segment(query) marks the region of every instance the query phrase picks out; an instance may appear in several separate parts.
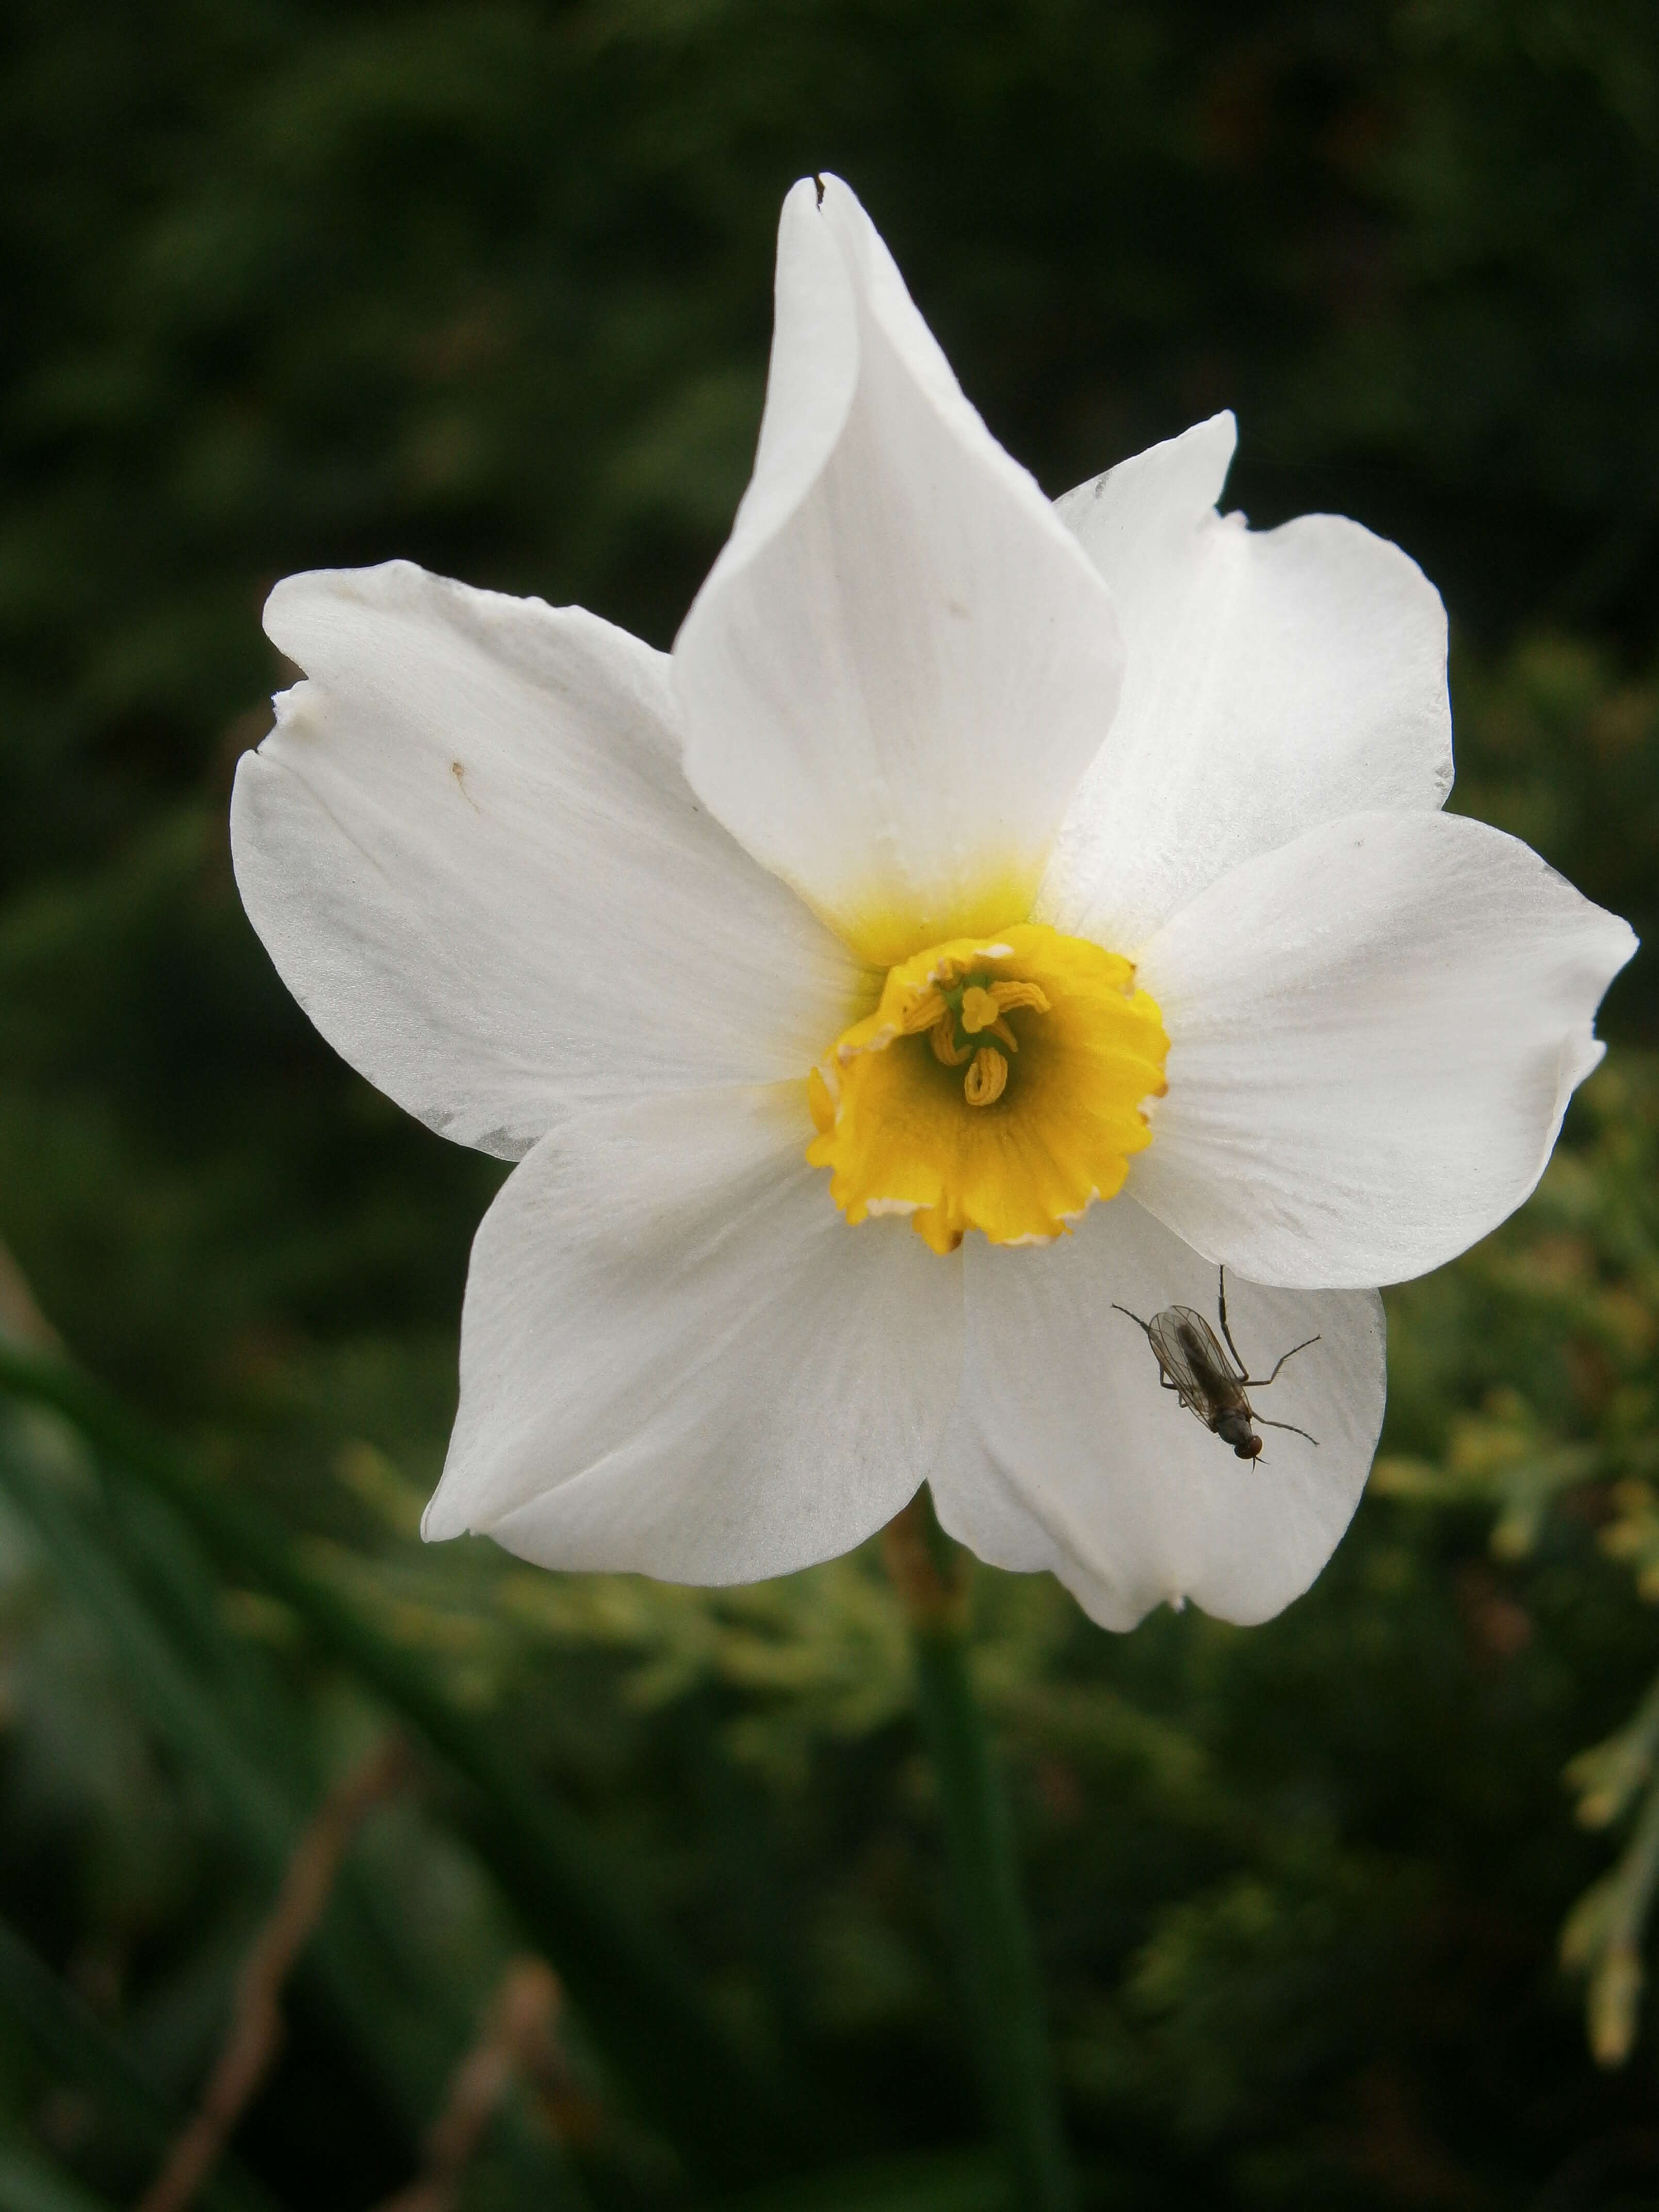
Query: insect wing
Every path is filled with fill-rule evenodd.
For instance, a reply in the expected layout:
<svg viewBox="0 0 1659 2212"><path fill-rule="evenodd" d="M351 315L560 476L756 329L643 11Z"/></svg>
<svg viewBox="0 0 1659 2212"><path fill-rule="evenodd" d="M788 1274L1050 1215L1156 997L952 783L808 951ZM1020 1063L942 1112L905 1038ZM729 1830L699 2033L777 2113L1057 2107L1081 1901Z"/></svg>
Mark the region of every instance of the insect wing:
<svg viewBox="0 0 1659 2212"><path fill-rule="evenodd" d="M1160 1366L1188 1407L1212 1428L1221 1414L1243 1405L1243 1393L1207 1321L1192 1309L1173 1307L1157 1313L1148 1328L1148 1336Z"/></svg>

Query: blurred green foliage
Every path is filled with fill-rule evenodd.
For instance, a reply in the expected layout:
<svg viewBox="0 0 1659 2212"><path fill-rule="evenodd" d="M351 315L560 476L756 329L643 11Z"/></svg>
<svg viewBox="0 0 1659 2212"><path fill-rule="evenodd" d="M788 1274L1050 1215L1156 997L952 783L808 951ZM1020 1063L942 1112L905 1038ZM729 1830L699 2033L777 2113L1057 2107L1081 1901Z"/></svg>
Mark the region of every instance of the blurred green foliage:
<svg viewBox="0 0 1659 2212"><path fill-rule="evenodd" d="M421 1552L412 1530L443 1449L467 1240L501 1171L418 1130L331 1059L276 982L234 901L222 827L229 775L281 673L257 626L263 591L286 569L408 555L476 581L578 600L666 642L744 481L763 386L772 226L792 179L830 166L858 187L992 427L1054 492L1224 404L1242 418L1233 497L1259 522L1333 507L1399 538L1443 587L1455 619L1460 806L1516 831L1651 939L1659 922L1659 21L1641 0L635 0L418 6L407 0L8 0L0 13L0 1229L75 1353L191 1447L208 1495L269 1516L275 1549L203 1515L120 1451L38 1412L8 1415L0 1449L0 2207L68 2212L136 2194L222 2041L231 1978L306 1817L394 1722L416 1744L412 1786L366 1823L291 1996L289 2044L221 2179L222 2202L366 2208L404 2184L512 1957L540 1947L571 1983L564 2102L526 2082L469 2167L466 2206L726 2203L920 2209L991 2204L901 1634L876 1561L860 1555L781 1585L714 1595L530 1572L482 1544ZM1127 2208L1620 2207L1659 2196L1659 2037L1640 2039L1644 1914L1658 1864L1659 980L1644 954L1608 1002L1614 1046L1532 1206L1458 1267L1391 1295L1391 1419L1374 1496L1311 1595L1261 1632L1166 1614L1112 1640L1047 1583L979 1577L979 1668L1009 1755L1069 2106L1096 2202ZM503 1847L502 1790L553 1839L532 1865ZM660 2066L677 2034L701 2087L677 2103ZM605 2002L614 1911L616 1988L656 1987L661 2008Z"/></svg>

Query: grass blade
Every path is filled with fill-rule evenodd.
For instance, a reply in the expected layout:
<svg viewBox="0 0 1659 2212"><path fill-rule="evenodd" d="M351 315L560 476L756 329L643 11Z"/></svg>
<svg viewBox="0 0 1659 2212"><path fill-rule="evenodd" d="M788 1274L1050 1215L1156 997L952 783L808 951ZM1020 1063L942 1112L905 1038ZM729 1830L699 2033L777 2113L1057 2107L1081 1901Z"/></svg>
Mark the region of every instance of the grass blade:
<svg viewBox="0 0 1659 2212"><path fill-rule="evenodd" d="M66 1364L0 1341L0 1389L64 1415L99 1453L120 1464L174 1505L234 1572L289 1605L326 1649L412 1726L478 1794L475 1844L538 1942L558 1967L591 2033L638 2100L707 2179L733 2183L776 2172L811 2140L805 2105L761 2063L738 2050L702 2001L689 1967L617 1887L598 1844L525 1769L495 1732L457 1707L423 1658L386 1638L300 1558L283 1528L250 1501L224 1494L103 1385Z"/></svg>
<svg viewBox="0 0 1659 2212"><path fill-rule="evenodd" d="M66 1494L62 1482L37 1465L19 1437L0 1435L0 1482L33 1528L69 1595L82 1607L119 1662L124 1686L151 1726L195 1778L205 1785L243 1858L267 1892L279 1885L311 1806L252 1755L246 1735L210 1685L187 1666L136 1590L121 1561ZM398 1976L343 1881L307 1950L306 1969L331 2012L373 2066L389 2103L408 2131L411 2150L431 2112L453 2050L465 2039L465 2025L454 2022L448 2035L401 1995Z"/></svg>
<svg viewBox="0 0 1659 2212"><path fill-rule="evenodd" d="M0 1920L0 2007L15 2021L34 2048L56 2069L76 2080L99 2103L118 2118L152 2154L159 2154L175 2135L180 2117L134 2065L118 2042L11 1928ZM206 2212L270 2212L270 2199L234 2161L227 2160L203 2187L200 2201ZM14 2179L20 2192L21 2168Z"/></svg>
<svg viewBox="0 0 1659 2212"><path fill-rule="evenodd" d="M93 2193L83 2183L30 2148L15 2142L0 2142L0 2212L112 2212L107 2199Z"/></svg>

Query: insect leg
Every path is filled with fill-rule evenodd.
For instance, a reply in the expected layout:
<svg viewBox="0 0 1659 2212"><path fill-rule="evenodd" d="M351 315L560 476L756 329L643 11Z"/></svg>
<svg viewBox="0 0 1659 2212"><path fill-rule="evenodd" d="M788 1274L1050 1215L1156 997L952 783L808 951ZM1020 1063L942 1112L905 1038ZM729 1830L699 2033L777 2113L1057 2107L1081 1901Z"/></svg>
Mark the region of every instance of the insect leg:
<svg viewBox="0 0 1659 2212"><path fill-rule="evenodd" d="M1270 1420L1254 1413L1252 1419L1261 1425L1274 1427L1300 1435L1318 1448L1318 1441L1307 1431L1292 1424Z"/></svg>
<svg viewBox="0 0 1659 2212"><path fill-rule="evenodd" d="M1316 1335L1292 1347L1279 1358L1269 1376L1266 1378L1247 1378L1248 1387L1257 1388L1266 1387L1274 1381L1285 1364L1297 1352L1321 1340L1320 1335Z"/></svg>
<svg viewBox="0 0 1659 2212"><path fill-rule="evenodd" d="M1248 1367L1231 1337L1227 1320L1224 1290L1224 1264L1219 1270L1218 1309L1222 1328L1228 1347L1238 1366L1240 1382L1247 1388L1266 1388L1275 1380L1285 1363L1297 1352L1321 1340L1319 1334L1303 1341L1281 1356L1268 1377L1255 1378L1249 1375ZM1282 1424L1269 1424L1274 1425L1289 1425Z"/></svg>
<svg viewBox="0 0 1659 2212"><path fill-rule="evenodd" d="M1224 1262L1218 1270L1218 1312L1223 1334L1237 1367L1239 1380L1248 1382L1248 1368L1231 1337L1227 1317L1224 1284Z"/></svg>
<svg viewBox="0 0 1659 2212"><path fill-rule="evenodd" d="M1129 1310L1113 1301L1113 1310L1121 1312L1136 1322L1147 1335L1150 1342L1151 1334L1150 1324L1133 1313Z"/></svg>

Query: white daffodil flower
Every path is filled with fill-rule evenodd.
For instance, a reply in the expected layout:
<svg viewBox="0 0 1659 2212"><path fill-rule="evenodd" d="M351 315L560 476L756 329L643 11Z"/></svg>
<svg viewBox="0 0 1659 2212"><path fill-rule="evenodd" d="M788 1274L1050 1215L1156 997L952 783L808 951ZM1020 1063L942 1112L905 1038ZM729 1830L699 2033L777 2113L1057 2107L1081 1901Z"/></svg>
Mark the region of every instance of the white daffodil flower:
<svg viewBox="0 0 1659 2212"><path fill-rule="evenodd" d="M718 1583L780 1574L857 1545L929 1480L945 1526L992 1563L1054 1572L1109 1626L1184 1597L1238 1623L1267 1619L1309 1585L1350 1520L1375 1449L1386 1383L1379 1285L1436 1267L1502 1221L1538 1182L1571 1091L1599 1059L1593 1011L1635 940L1512 837L1440 811L1452 778L1442 605L1410 559L1348 520L1316 515L1261 534L1216 511L1236 433L1223 414L1050 504L970 408L854 194L832 179L795 187L781 222L775 344L756 467L730 538L666 657L586 612L468 589L403 564L288 579L269 601L269 635L307 673L237 778L232 826L242 896L281 974L325 1036L372 1081L441 1133L519 1162L479 1230L465 1302L459 1415L426 1534L483 1530L532 1561ZM1247 1465L1167 1389L1135 1314L1214 1306L1218 1261L1229 1269L1232 1330L1255 1372L1312 1336L1256 1408L1295 1426Z"/></svg>

